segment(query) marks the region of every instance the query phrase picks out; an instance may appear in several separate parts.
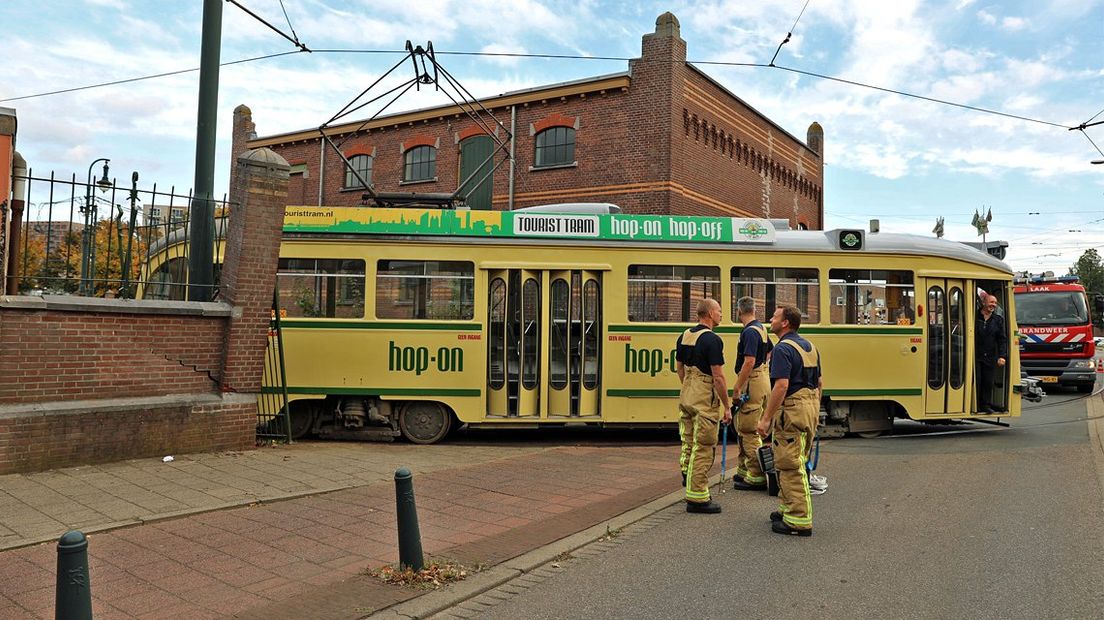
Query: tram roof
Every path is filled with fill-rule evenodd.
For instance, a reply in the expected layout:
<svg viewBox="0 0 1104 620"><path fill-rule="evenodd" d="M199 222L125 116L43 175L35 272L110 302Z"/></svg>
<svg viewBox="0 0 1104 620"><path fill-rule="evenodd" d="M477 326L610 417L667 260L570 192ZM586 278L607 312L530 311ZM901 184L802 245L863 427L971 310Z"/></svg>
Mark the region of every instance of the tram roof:
<svg viewBox="0 0 1104 620"><path fill-rule="evenodd" d="M516 211L463 211L420 209L369 209L354 207L289 207L285 211L284 232L333 235L375 235L435 238L446 237L485 242L572 244L600 244L606 246L724 247L750 251L838 253L870 253L943 257L979 265L1012 275L1012 271L1006 264L983 251L960 242L900 233L867 233L860 229L811 230L778 230L771 220L757 218L633 215L572 209Z"/></svg>

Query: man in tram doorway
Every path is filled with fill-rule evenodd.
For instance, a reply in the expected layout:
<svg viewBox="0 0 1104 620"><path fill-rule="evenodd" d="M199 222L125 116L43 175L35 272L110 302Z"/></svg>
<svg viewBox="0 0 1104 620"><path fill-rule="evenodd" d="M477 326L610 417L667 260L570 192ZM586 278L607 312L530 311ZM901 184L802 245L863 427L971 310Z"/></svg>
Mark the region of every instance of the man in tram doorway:
<svg viewBox="0 0 1104 620"><path fill-rule="evenodd" d="M770 364L770 379L773 385L764 413L757 427L758 435L765 437L771 435L775 467L778 473L780 503L779 510L770 514L771 528L774 533L802 536L812 536L812 504L806 464L809 458L818 423L822 384L820 356L813 344L798 335L802 315L796 307L785 306L777 308L771 320L771 330L780 338L772 353Z"/></svg>
<svg viewBox="0 0 1104 620"><path fill-rule="evenodd" d="M677 340L676 349L677 372L681 383L679 428L681 439L680 465L685 481L686 512L715 514L721 512L721 506L711 500L708 484L708 473L713 464L720 423L730 424L731 420L730 404L724 372L723 341L711 330L722 321L721 307L716 300L705 298L697 304L698 324L684 332Z"/></svg>
<svg viewBox="0 0 1104 620"><path fill-rule="evenodd" d="M975 325L975 353L977 360L977 412L981 414L1001 412L1003 408L993 402L993 394L996 375L1006 364L1008 353L1008 336L1004 318L997 310L998 301L995 295L982 293L981 306Z"/></svg>
<svg viewBox="0 0 1104 620"><path fill-rule="evenodd" d="M737 301L737 312L743 327L737 347L736 358L737 377L734 393L738 403L742 401L736 414L736 426L738 438L737 465L733 487L738 490L765 490L768 482L758 460L757 451L763 443L756 430L770 391L770 384L766 359L772 347L765 328L755 317L756 311L755 301L752 297L744 296Z"/></svg>

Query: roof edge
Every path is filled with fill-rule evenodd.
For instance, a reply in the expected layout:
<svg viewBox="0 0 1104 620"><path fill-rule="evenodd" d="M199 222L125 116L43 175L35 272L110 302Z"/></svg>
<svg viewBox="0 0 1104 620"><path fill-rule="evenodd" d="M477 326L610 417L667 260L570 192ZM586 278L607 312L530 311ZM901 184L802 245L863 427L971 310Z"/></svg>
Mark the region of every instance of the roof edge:
<svg viewBox="0 0 1104 620"><path fill-rule="evenodd" d="M627 88L631 85L631 74L627 71L545 85L527 89L507 92L499 95L477 100L488 109L532 102L551 97L569 96L597 91ZM338 135L356 130L369 130L407 122L415 122L464 112L459 105L444 105L428 108L423 108L379 117L366 125L362 119L326 128L327 135ZM284 144L304 140L319 140L318 128L297 130L290 132L255 138L245 144L252 149Z"/></svg>
<svg viewBox="0 0 1104 620"><path fill-rule="evenodd" d="M769 124L777 129L818 158L823 159L823 157L809 146L805 141L801 140L779 125L774 121L744 100L730 91L730 90L703 70L688 61L686 65L728 95L743 105L753 113Z"/></svg>

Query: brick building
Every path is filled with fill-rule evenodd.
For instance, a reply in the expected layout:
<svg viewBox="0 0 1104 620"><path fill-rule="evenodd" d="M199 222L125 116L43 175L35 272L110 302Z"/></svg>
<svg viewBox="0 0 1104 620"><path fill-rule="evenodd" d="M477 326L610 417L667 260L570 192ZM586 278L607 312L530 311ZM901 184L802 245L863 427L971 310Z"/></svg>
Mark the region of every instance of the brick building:
<svg viewBox="0 0 1104 620"><path fill-rule="evenodd" d="M666 12L657 19L655 32L643 36L641 57L630 62L626 72L528 89L481 100L505 128L514 127L515 166L503 165L467 198L472 209L506 209L557 202L613 202L629 213L772 217L788 219L792 228L820 229L823 225L823 130L815 121L810 126L804 143L686 61L686 48L675 16ZM494 142L457 106L445 106L379 117L370 123L354 122L331 127L328 131L376 192L453 192L494 148ZM288 199L291 204L357 205L362 201L363 188L328 145L323 144L316 129L256 138L249 108L240 105L234 116L234 152L267 146L281 155L293 166Z"/></svg>

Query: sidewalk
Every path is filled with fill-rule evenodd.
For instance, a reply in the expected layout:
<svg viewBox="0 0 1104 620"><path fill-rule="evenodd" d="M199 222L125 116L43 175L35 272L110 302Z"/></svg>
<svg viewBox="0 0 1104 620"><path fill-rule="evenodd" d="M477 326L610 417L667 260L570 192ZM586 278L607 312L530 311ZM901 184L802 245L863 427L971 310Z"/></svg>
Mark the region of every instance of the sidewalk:
<svg viewBox="0 0 1104 620"><path fill-rule="evenodd" d="M596 524L677 489L677 446L628 447L614 444L581 447L308 443L237 454L187 456L167 465L155 460L0 477L0 540L8 550L0 553L0 617L53 617L55 540L69 525L100 532L90 536L90 575L96 618L359 618L422 593L383 584L359 573L397 560L393 473L401 465L413 468L424 551L427 555L492 566ZM44 538L50 543L15 548Z"/></svg>

